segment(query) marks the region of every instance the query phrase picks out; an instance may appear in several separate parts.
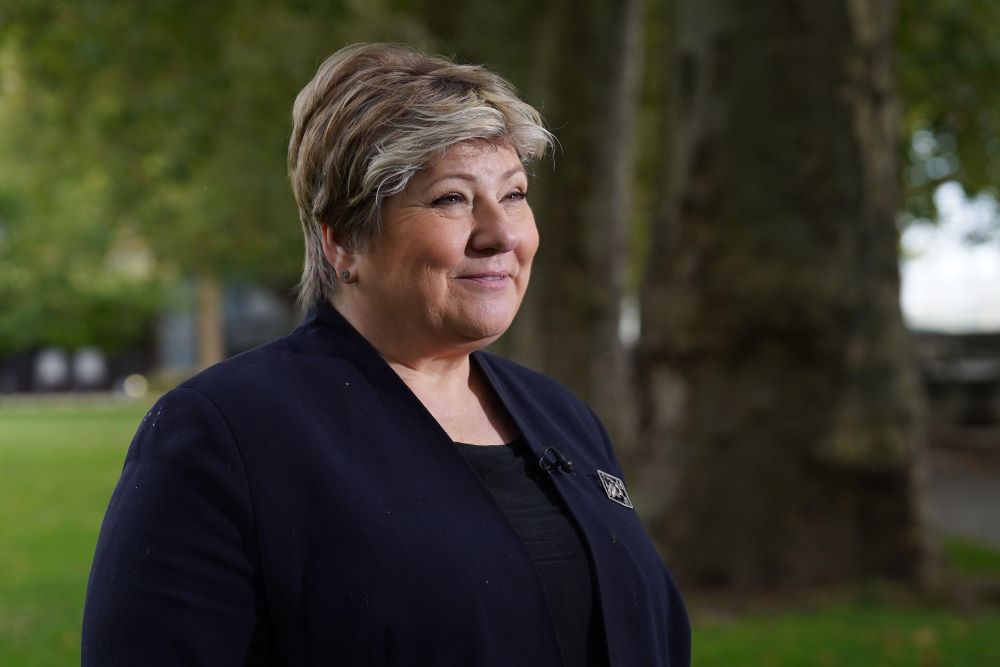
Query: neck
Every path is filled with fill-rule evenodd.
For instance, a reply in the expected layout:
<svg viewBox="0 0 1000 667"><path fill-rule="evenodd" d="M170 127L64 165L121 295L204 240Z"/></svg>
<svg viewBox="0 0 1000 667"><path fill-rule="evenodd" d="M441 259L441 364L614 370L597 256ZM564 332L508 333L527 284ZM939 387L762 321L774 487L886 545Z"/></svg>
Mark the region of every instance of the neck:
<svg viewBox="0 0 1000 667"><path fill-rule="evenodd" d="M419 397L430 396L449 397L463 394L469 392L471 377L471 366L468 354L458 359L452 359L435 362L426 362L418 366L386 359L387 362L413 392Z"/></svg>

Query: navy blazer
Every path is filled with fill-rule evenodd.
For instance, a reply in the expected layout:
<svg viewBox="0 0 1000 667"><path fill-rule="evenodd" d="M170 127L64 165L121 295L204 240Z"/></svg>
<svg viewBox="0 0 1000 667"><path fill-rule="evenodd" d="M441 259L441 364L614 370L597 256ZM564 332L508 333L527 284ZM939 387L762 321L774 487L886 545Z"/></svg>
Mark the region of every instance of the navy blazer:
<svg viewBox="0 0 1000 667"><path fill-rule="evenodd" d="M433 417L373 348L329 305L321 305L288 336L214 366L166 394L145 416L131 445L101 530L87 592L82 639L84 665L272 665L533 667L563 664L542 586L527 551L487 489ZM681 597L633 509L612 501L599 480L598 470L623 478L606 435L594 412L551 379L488 353L472 355L537 456L553 446L574 463L572 471L551 470L555 484L582 530L594 565L610 663L619 667L686 667L690 661L690 632Z"/></svg>

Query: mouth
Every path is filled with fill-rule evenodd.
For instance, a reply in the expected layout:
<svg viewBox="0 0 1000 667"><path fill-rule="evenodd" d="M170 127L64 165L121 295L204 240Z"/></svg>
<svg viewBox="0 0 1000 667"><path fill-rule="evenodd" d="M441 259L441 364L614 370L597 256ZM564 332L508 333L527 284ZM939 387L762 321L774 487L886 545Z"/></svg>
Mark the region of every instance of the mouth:
<svg viewBox="0 0 1000 667"><path fill-rule="evenodd" d="M505 285L511 278L510 274L506 272L482 272L459 276L460 280L469 282L487 287L499 287Z"/></svg>

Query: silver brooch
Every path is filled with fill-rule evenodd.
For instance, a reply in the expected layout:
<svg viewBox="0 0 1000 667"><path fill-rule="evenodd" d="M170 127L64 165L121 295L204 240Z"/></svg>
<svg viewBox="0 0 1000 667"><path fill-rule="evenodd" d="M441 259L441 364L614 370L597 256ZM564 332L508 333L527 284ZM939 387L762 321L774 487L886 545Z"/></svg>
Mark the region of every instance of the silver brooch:
<svg viewBox="0 0 1000 667"><path fill-rule="evenodd" d="M600 480L609 499L628 508L635 509L629 497L624 482L619 478L598 469L597 471Z"/></svg>

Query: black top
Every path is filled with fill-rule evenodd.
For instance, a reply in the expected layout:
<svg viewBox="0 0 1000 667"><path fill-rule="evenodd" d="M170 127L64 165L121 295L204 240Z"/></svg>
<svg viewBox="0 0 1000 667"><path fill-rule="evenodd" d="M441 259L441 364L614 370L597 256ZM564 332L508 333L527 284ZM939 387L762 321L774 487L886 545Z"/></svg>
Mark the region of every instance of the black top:
<svg viewBox="0 0 1000 667"><path fill-rule="evenodd" d="M542 470L522 437L507 445L485 446L456 443L457 448L485 483L524 544L538 572L543 587L566 667L597 667L607 664L602 625L593 572L580 531L547 473Z"/></svg>

